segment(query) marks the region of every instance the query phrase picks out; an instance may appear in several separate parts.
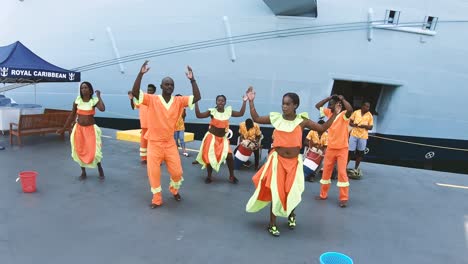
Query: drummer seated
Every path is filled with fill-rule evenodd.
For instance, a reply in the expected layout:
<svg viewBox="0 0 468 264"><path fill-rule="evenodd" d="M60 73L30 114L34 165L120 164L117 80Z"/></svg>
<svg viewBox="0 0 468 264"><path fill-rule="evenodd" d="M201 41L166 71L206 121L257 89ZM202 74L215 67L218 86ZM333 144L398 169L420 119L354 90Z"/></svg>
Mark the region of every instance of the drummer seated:
<svg viewBox="0 0 468 264"><path fill-rule="evenodd" d="M239 128L239 133L240 137L239 140L239 144L246 148L250 149L254 154L254 162L255 170L258 170L259 166L259 152L261 148L261 144L262 134L259 125L253 122L249 117L245 122L240 123ZM247 160L243 165L247 165L249 161Z"/></svg>
<svg viewBox="0 0 468 264"><path fill-rule="evenodd" d="M313 150L311 149L315 148L324 154L326 150L328 142L328 133L326 132L320 133L316 131L311 130L306 137L304 141L304 145L306 148L304 152L305 155L308 150L309 149ZM305 175L307 181L313 182L315 179L316 174L317 170L307 175ZM318 120L318 124L322 124L326 123L322 120ZM320 167L320 163L318 167Z"/></svg>

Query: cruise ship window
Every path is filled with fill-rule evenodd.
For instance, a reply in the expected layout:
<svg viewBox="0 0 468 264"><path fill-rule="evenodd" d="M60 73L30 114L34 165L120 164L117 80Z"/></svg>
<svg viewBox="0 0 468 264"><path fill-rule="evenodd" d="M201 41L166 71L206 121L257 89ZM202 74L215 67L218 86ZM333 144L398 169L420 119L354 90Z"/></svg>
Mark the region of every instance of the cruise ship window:
<svg viewBox="0 0 468 264"><path fill-rule="evenodd" d="M392 24L397 25L399 21L400 13L400 11L390 10L388 10L386 11L385 24Z"/></svg>
<svg viewBox="0 0 468 264"><path fill-rule="evenodd" d="M425 21L423 25L423 29L428 30L434 31L436 27L438 19L438 17L428 16L426 16L425 19Z"/></svg>

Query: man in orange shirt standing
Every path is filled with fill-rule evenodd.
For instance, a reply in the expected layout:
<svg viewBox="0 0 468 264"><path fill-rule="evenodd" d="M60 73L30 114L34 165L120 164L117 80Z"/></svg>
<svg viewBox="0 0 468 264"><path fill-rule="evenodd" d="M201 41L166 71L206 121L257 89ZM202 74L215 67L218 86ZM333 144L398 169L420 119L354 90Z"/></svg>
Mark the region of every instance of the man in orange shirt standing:
<svg viewBox="0 0 468 264"><path fill-rule="evenodd" d="M131 108L133 109L138 108L139 110L139 115L141 131L140 140L140 156L142 165L147 163L147 146L148 142L146 138L145 139L145 135L148 129L147 122L147 107L144 105L137 105L135 106L135 104L133 100L133 95L131 91L129 91L128 94L130 100ZM148 94L155 94L156 90L156 88L154 84L148 84L147 91Z"/></svg>
<svg viewBox="0 0 468 264"><path fill-rule="evenodd" d="M321 185L320 196L316 197L316 199L323 200L327 199L331 181L330 180L335 163L338 163L338 180L337 185L339 188L339 207L346 207L349 197L349 184L346 169L348 158L348 131L349 119L353 111L351 106L342 95L333 95L324 99L316 104L316 108L320 110L321 116L325 116L330 117L334 114L335 104L341 104L346 110L338 114L335 120L328 130L328 146L325 154L322 177L320 181ZM326 102L329 102L328 108L323 107Z"/></svg>
<svg viewBox="0 0 468 264"><path fill-rule="evenodd" d="M358 179L362 176L362 172L359 168L360 163L364 155L364 152L367 144L368 134L368 130L372 130L373 126L373 117L369 110L370 108L370 102L364 102L359 110L354 111L350 118L350 126L353 127L350 134L349 143L349 153L348 164L352 155L355 154L355 167L353 171L352 170L352 175Z"/></svg>
<svg viewBox="0 0 468 264"><path fill-rule="evenodd" d="M193 95L189 96L172 96L174 89L174 82L172 78L166 77L162 79L161 84L162 94L158 95L144 94L140 89L141 81L144 74L149 71L148 61L144 62L134 83L132 91L133 96L137 99L135 104L142 104L148 107L147 115L148 125L148 131L145 136L148 140L148 146L147 155L148 159L147 166L149 181L153 195L151 204L151 208L155 208L163 204L160 181L161 171L160 166L163 161L165 162L171 179L169 189L177 202L181 200L179 190L183 180L182 174L183 174L179 153L174 138L174 134L177 122L185 107L193 108L194 103L200 100L201 96L191 68L187 66L188 71L185 76L191 81Z"/></svg>

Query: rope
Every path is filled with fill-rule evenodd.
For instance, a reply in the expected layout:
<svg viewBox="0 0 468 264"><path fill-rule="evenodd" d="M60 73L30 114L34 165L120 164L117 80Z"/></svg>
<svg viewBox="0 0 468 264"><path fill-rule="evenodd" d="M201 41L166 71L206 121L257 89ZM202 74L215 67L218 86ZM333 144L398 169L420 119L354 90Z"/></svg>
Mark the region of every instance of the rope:
<svg viewBox="0 0 468 264"><path fill-rule="evenodd" d="M468 149L456 148L442 146L426 144L414 142L407 141L390 138L372 135L369 135L369 137L379 138L380 139L398 142L408 144L423 146L428 147L444 149L451 150L468 152Z"/></svg>

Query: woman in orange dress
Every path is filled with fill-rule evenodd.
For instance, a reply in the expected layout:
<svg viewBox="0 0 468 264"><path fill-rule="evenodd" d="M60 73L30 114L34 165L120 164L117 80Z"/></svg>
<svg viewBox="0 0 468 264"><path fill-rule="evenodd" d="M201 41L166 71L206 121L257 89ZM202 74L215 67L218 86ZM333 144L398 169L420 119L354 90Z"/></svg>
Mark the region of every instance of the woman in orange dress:
<svg viewBox="0 0 468 264"><path fill-rule="evenodd" d="M101 163L102 156L101 145L101 130L95 123L94 117L96 108L103 112L105 111L105 106L100 94L99 90L95 90L96 97L93 96L94 92L92 85L88 82L82 82L80 86L80 94L73 103L72 112L68 118L63 128L58 130L56 133L63 134L66 127L68 127L73 120L77 120L70 135L72 158L80 165L82 172L79 178L81 180L85 180L87 176L85 168L93 168L98 167L99 175L99 180L104 180L104 172Z"/></svg>
<svg viewBox="0 0 468 264"><path fill-rule="evenodd" d="M280 232L276 225L276 216L288 217L288 227L293 230L296 225L296 217L294 210L300 202L302 193L304 189L304 180L302 158L300 154L300 150L302 146L302 134L304 127L321 132L326 131L333 121L334 116L329 119L325 124L320 125L310 120L307 113L296 114L296 110L299 105L299 96L294 93L287 93L283 95L282 104L282 113L276 112L271 112L269 116L259 116L255 109L254 103L255 93L252 88L248 93L250 110L253 121L262 124L271 124L274 128L272 149L269 154L266 162L252 178L256 189L246 205L246 212L256 212L262 209L270 203L270 220L268 228L268 232L274 236L279 236Z"/></svg>
<svg viewBox="0 0 468 264"><path fill-rule="evenodd" d="M244 115L246 106L247 96L244 94L242 108L238 111L234 111L231 106L225 107L226 103L226 98L223 94L216 97L216 108L210 108L204 112L200 112L198 104L195 104L195 111L197 118L204 118L211 117L209 129L204 137L196 161L202 165L202 169L206 167L207 169L207 177L204 182L208 184L212 182L212 175L213 169L218 172L222 162L226 161L229 171L229 181L234 184L238 182L238 180L234 175L234 161L227 133L229 130L229 121L230 117L241 117Z"/></svg>

